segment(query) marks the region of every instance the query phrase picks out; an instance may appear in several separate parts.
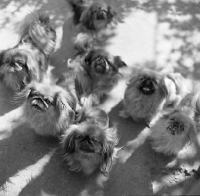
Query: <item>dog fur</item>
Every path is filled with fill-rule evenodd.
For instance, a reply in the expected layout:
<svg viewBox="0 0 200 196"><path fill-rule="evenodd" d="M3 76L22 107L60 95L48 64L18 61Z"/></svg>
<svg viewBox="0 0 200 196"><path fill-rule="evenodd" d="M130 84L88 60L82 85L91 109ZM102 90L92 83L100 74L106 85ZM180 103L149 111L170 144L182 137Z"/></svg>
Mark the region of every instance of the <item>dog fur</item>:
<svg viewBox="0 0 200 196"><path fill-rule="evenodd" d="M150 136L152 147L156 152L163 153L167 155L177 155L186 145L191 143L195 140L197 131L196 130L196 125L193 119L193 113L187 108L180 107L169 111L165 112L151 128L151 134Z"/></svg>
<svg viewBox="0 0 200 196"><path fill-rule="evenodd" d="M44 136L48 136L59 137L62 133L70 124L74 122L75 118L75 113L77 101L74 85L69 81L64 81L61 86L55 85L51 85L47 83L42 83L32 82L22 91L16 97L25 99L24 105L25 115L27 121L35 130L37 134Z"/></svg>
<svg viewBox="0 0 200 196"><path fill-rule="evenodd" d="M91 50L89 53L82 57L78 56L73 61L69 60L68 62L68 66L72 68L75 75L77 87L77 89L79 97L86 97L92 94L93 96L93 103L95 104L99 104L104 95L107 95L117 84L119 80L122 76L119 72L119 68L126 66L127 65L123 62L119 56L112 56L100 49L94 49L96 50Z"/></svg>
<svg viewBox="0 0 200 196"><path fill-rule="evenodd" d="M116 145L118 141L117 132L117 128L109 126L109 119L107 115L104 111L97 108L91 107L91 102L89 105L84 103L83 108L79 112L77 124L73 124L67 129L63 135L61 144L64 152L64 159L69 167L70 170L75 171L82 171L84 174L89 175L96 171L100 170L104 175L108 174L112 166L113 160L115 159L115 155L117 151Z"/></svg>
<svg viewBox="0 0 200 196"><path fill-rule="evenodd" d="M169 107L173 107L179 103L181 99L181 95L180 93L181 89L180 85L176 82L176 78L183 77L177 73L173 73L166 75L153 70L147 69L136 70L135 72L129 82L128 82L124 97L123 103L125 108L120 112L120 116L124 118L132 117L134 121L143 123L148 126L151 121L157 113L165 108ZM147 89L146 94L142 92L141 88L142 89ZM146 82L150 83L147 86ZM172 75L176 75L176 77Z"/></svg>

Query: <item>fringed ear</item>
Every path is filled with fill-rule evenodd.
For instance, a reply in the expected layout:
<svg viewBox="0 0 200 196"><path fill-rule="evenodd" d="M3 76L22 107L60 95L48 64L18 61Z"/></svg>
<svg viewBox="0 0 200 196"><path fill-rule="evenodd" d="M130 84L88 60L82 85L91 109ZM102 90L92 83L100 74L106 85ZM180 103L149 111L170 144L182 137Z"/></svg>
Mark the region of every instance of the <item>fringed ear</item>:
<svg viewBox="0 0 200 196"><path fill-rule="evenodd" d="M119 68L123 67L127 67L126 63L123 61L122 61L120 56L115 56L114 59L114 64Z"/></svg>
<svg viewBox="0 0 200 196"><path fill-rule="evenodd" d="M105 145L104 143L103 146L102 159L102 163L100 169L101 171L105 176L108 175L108 174L111 169L113 161L113 157L114 147L113 143L109 142L111 141L106 141Z"/></svg>
<svg viewBox="0 0 200 196"><path fill-rule="evenodd" d="M188 133L187 132L188 139L190 142L191 143L194 141L197 135L197 133L195 125L192 123L191 124L189 128Z"/></svg>
<svg viewBox="0 0 200 196"><path fill-rule="evenodd" d="M76 105L75 100L72 99L69 94L66 94L62 92L59 92L56 96L55 103L58 113L60 123L58 121L58 124L61 124L65 123L66 125L67 126L73 122L74 122L75 118L75 110L74 112Z"/></svg>
<svg viewBox="0 0 200 196"><path fill-rule="evenodd" d="M161 82L161 84L159 86L159 90L163 98L166 98L168 96L169 92L166 84L164 78Z"/></svg>
<svg viewBox="0 0 200 196"><path fill-rule="evenodd" d="M62 149L64 150L65 154L69 154L74 152L75 150L76 145L75 147L76 132L75 134L74 129L77 125L72 125L70 129L66 131L66 135L64 132L64 136L63 134L61 141Z"/></svg>
<svg viewBox="0 0 200 196"><path fill-rule="evenodd" d="M7 50L4 50L0 51L0 68L3 63L3 58L6 51Z"/></svg>
<svg viewBox="0 0 200 196"><path fill-rule="evenodd" d="M92 11L90 7L84 11L81 16L80 21L80 22L83 26L84 27L88 29L89 30L95 30L94 19Z"/></svg>
<svg viewBox="0 0 200 196"><path fill-rule="evenodd" d="M116 11L110 6L108 6L108 10L107 15L108 19L112 20L114 16L115 17L117 15Z"/></svg>

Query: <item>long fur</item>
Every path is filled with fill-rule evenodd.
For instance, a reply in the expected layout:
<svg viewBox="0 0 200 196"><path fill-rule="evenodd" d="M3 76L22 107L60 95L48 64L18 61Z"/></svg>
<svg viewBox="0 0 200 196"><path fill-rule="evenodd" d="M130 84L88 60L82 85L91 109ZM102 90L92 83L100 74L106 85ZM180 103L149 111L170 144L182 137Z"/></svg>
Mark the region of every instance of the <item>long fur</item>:
<svg viewBox="0 0 200 196"><path fill-rule="evenodd" d="M56 32L52 27L50 21L49 15L47 13L43 12L40 12L35 19L27 24L23 28L20 41L17 47L20 47L20 45L27 44L25 45L29 44L33 47L37 47L40 51L44 53L46 57L48 57L54 52L56 45Z"/></svg>
<svg viewBox="0 0 200 196"><path fill-rule="evenodd" d="M196 125L192 118L191 113L188 109L184 108L177 108L179 109L174 109L162 115L158 121L151 127L151 133L150 137L152 146L153 149L157 152L163 153L167 155L175 155L179 153L185 146L193 142L196 136Z"/></svg>
<svg viewBox="0 0 200 196"><path fill-rule="evenodd" d="M25 49L12 48L14 49L9 49L5 50L0 53L0 76L2 76L3 80L7 86L16 91L23 89L25 86L33 80L40 82L43 80L45 73L43 66L47 65L46 64L46 59L39 55L37 56L32 52L34 51L23 50Z"/></svg>
<svg viewBox="0 0 200 196"><path fill-rule="evenodd" d="M79 114L82 117L78 118L77 124L71 125L65 132L63 135L61 144L64 152L64 156L63 157L69 167L70 170L75 171L83 171L87 176L98 170L100 170L104 175L108 174L112 166L113 161L114 161L117 150L116 145L118 141L117 132L117 128L109 126L109 119L106 113L102 110L95 108L91 107L91 104L85 104Z"/></svg>
<svg viewBox="0 0 200 196"><path fill-rule="evenodd" d="M32 82L21 92L17 96L25 99L24 108L25 106L25 116L27 120L30 124L35 130L37 134L45 136L50 136L59 137L62 133L70 124L74 122L75 118L75 114L77 99L74 89L73 84L65 82L65 88L57 85L50 85L46 83L42 83ZM38 107L43 109L37 109Z"/></svg>
<svg viewBox="0 0 200 196"><path fill-rule="evenodd" d="M94 99L94 104L99 104L101 99L103 96L108 94L117 84L121 76L118 69L126 65L121 59L119 56L111 56L107 53L102 50L98 49L95 50L91 50L87 55L83 57L77 56L75 60L71 61L68 61L68 66L72 68L73 68L75 74L77 87L79 96L88 96L92 94Z"/></svg>
<svg viewBox="0 0 200 196"><path fill-rule="evenodd" d="M179 92L179 85L176 84L174 80L167 76L161 73L148 69L142 69L135 72L129 82L126 89L123 102L125 108L120 112L120 116L124 118L131 116L135 122L142 122L148 126L151 121L155 116L158 112L165 108L169 107L173 107L179 103L181 99L181 96ZM139 88L146 79L150 79L154 84L155 92L150 95L143 94Z"/></svg>

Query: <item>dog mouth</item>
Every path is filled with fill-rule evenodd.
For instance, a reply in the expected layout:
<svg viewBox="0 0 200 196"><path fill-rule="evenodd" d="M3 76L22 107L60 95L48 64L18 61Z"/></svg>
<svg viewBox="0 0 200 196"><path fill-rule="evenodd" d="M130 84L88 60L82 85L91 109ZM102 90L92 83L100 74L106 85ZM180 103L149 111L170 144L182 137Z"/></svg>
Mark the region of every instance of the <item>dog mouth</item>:
<svg viewBox="0 0 200 196"><path fill-rule="evenodd" d="M46 111L49 107L49 105L41 98L34 98L31 102L31 106L35 109L39 111Z"/></svg>
<svg viewBox="0 0 200 196"><path fill-rule="evenodd" d="M153 81L151 79L147 79L143 81L139 87L139 89L143 94L147 95L151 95L155 92L156 88L155 90L155 85Z"/></svg>
<svg viewBox="0 0 200 196"><path fill-rule="evenodd" d="M105 20L107 17L107 12L104 10L99 10L101 11L97 11L96 14L96 20Z"/></svg>
<svg viewBox="0 0 200 196"><path fill-rule="evenodd" d="M41 95L37 92L31 91L29 95L31 107L38 111L43 112L44 112L50 107L51 101L47 98L46 98L42 95Z"/></svg>
<svg viewBox="0 0 200 196"><path fill-rule="evenodd" d="M173 135L179 134L183 132L184 132L185 128L184 130L184 125L176 121L173 120L175 119L170 119L172 120L169 124L167 128L168 131Z"/></svg>
<svg viewBox="0 0 200 196"><path fill-rule="evenodd" d="M94 64L95 69L97 73L101 73L102 74L106 72L107 70L108 72L109 66L106 60L107 59L101 58L103 57L99 57L95 59Z"/></svg>

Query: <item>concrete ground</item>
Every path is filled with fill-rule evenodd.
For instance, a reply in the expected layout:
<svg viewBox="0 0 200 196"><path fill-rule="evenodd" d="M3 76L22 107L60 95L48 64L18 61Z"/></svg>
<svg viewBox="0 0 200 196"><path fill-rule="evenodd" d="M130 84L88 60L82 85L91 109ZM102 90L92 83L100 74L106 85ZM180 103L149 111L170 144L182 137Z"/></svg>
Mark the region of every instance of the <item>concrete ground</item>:
<svg viewBox="0 0 200 196"><path fill-rule="evenodd" d="M198 181L195 172L200 163L199 148L199 135L195 144L189 147L177 157L168 157L153 151L147 138L148 132L143 125L137 124L130 119L125 120L119 117L118 113L122 108L121 102L126 85L125 80L121 80L119 84L111 93L107 100L100 106L109 113L110 118L118 127L120 138L119 147L126 146L119 152L119 157L108 178L97 174L88 177L80 173L71 172L63 163L58 148L58 141L53 139L40 137L26 124L22 124L18 118L14 123L6 124L3 120L8 112L13 111L17 106L13 101L13 93L1 84L0 85L0 196L119 196L142 195L184 195ZM200 43L200 4L198 0L134 0L107 0L110 4L114 6L118 13L118 25L112 32L103 47L113 55L120 55L129 67L142 66L155 63L160 67L168 68L172 66L186 77L192 79L200 79L200 57L199 53ZM57 77L66 70L66 61L74 55L72 40L74 32L71 22L71 12L66 0L0 0L0 49L5 49L13 46L17 43L21 24L27 16L34 17L34 12L38 10L44 10L49 13L58 36L57 50L51 60L52 75Z"/></svg>

